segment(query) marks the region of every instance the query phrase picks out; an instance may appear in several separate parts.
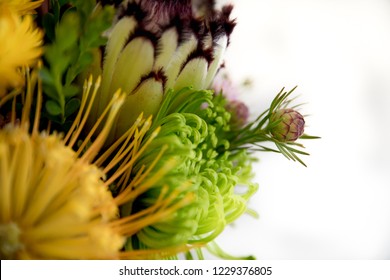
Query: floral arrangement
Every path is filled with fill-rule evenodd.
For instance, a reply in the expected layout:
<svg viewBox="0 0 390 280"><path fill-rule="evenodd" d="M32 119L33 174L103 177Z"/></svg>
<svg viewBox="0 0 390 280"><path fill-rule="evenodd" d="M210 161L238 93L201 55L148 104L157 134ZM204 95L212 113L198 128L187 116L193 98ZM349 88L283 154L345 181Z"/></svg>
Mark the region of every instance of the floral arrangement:
<svg viewBox="0 0 390 280"><path fill-rule="evenodd" d="M0 152L0 259L173 259L183 257L187 259L202 259L205 249L223 258L233 258L221 250L214 241L223 230L245 213L254 214L246 205L259 188L253 180L252 163L256 160L253 151L275 152L304 164L299 155L308 155L297 140L315 138L304 133L304 118L292 104L291 91L279 91L267 110L250 122L246 105L227 94L229 81L222 74L223 58L236 22L231 16L232 5L216 10L214 1L152 0L99 1L95 0L14 0L0 2Z"/></svg>

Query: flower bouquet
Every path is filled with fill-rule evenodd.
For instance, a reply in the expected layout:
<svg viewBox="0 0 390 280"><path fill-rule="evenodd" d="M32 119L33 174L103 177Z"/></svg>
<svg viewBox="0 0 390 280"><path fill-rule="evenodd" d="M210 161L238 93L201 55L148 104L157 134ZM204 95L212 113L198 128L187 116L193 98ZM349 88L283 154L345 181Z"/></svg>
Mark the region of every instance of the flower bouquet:
<svg viewBox="0 0 390 280"><path fill-rule="evenodd" d="M292 90L279 92L266 111L249 121L247 106L224 92L229 90L221 82L224 55L236 22L231 16L232 6L228 5L217 11L213 1L162 0L126 0L122 1L70 0L31 1L27 0L0 1L0 170L0 259L203 259L205 249L222 258L233 258L221 250L213 240L229 225L245 213L254 214L247 206L248 200L256 193L258 186L253 180L252 163L256 160L255 151L275 152L304 165L299 155L307 155L298 139L317 138L304 134L304 119L292 102Z"/></svg>

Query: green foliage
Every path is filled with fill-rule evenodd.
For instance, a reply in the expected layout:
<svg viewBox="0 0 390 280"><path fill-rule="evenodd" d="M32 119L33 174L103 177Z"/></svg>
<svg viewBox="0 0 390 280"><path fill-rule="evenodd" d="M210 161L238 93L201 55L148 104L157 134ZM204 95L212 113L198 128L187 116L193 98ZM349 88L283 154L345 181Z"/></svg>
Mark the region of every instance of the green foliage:
<svg viewBox="0 0 390 280"><path fill-rule="evenodd" d="M106 40L102 35L111 25L114 14L114 9L110 6L104 6L96 5L96 0L73 0L67 1L51 0L51 11L43 16L42 23L46 36L46 45L44 57L44 67L41 69L40 74L46 99L45 104L46 112L49 119L62 124L77 110L80 103L78 96L80 88L76 83L76 78L93 63L94 53L99 50L99 47L104 45Z"/></svg>

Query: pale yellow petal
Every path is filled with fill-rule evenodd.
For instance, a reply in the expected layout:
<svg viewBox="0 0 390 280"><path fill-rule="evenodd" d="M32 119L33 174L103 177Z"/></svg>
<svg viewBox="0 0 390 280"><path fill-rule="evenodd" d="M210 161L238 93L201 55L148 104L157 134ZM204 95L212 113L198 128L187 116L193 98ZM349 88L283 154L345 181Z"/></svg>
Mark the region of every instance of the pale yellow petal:
<svg viewBox="0 0 390 280"><path fill-rule="evenodd" d="M164 66L164 72L165 72L167 76L167 80L166 87L168 89L173 87L177 77L181 69L181 68L187 59L190 54L196 49L198 42L198 41L194 35L190 35L192 36L186 41L181 44L177 49L173 55L169 63L165 68Z"/></svg>
<svg viewBox="0 0 390 280"><path fill-rule="evenodd" d="M178 76L174 86L174 90L179 90L184 87L188 86L192 86L196 89L203 89L204 87L206 75L207 73L208 63L205 58L201 57L192 59L188 62L187 62L185 66Z"/></svg>
<svg viewBox="0 0 390 280"><path fill-rule="evenodd" d="M156 113L162 101L163 95L163 85L161 81L156 80L153 78L149 78L142 83L135 91L135 92L127 97L125 102L122 107L117 119L116 123L115 134L115 140L120 136L133 125L139 115L143 112L145 118Z"/></svg>
<svg viewBox="0 0 390 280"><path fill-rule="evenodd" d="M155 63L154 70L158 71L159 70L169 64L169 63L172 58L172 57L178 46L178 34L176 28L173 27L167 30L162 34L157 46L157 57Z"/></svg>
<svg viewBox="0 0 390 280"><path fill-rule="evenodd" d="M116 63L110 88L110 91L114 91L120 89L127 94L130 94L135 88L141 80L141 78L151 71L154 63L154 47L152 43L149 39L142 37L137 37L127 44L121 54Z"/></svg>
<svg viewBox="0 0 390 280"><path fill-rule="evenodd" d="M206 88L210 87L211 84L215 76L223 61L224 56L227 46L228 40L227 36L222 36L216 43L216 44L213 50L213 60L210 65L208 71L207 76L205 82L205 86Z"/></svg>
<svg viewBox="0 0 390 280"><path fill-rule="evenodd" d="M92 116L100 115L112 97L114 93L118 88L113 91L110 91L110 87L114 72L115 66L122 51L129 37L134 31L137 25L137 23L134 18L130 17L124 17L115 25L110 34L106 47L104 62L103 72L102 77L102 83L98 100L98 106L93 106Z"/></svg>

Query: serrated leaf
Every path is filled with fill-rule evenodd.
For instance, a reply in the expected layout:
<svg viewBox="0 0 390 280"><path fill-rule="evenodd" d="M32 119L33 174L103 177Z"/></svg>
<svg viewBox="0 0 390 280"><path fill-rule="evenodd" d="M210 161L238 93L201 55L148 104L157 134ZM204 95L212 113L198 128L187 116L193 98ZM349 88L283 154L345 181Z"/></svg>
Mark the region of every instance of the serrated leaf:
<svg viewBox="0 0 390 280"><path fill-rule="evenodd" d="M70 0L71 3L80 11L86 15L90 14L94 7L95 7L96 3L96 1L94 0Z"/></svg>
<svg viewBox="0 0 390 280"><path fill-rule="evenodd" d="M77 43L79 36L79 18L78 14L72 11L68 10L63 16L60 23L56 29L56 38L57 42L56 43L58 47L61 51L66 51L73 48Z"/></svg>
<svg viewBox="0 0 390 280"><path fill-rule="evenodd" d="M94 58L92 53L88 52L86 52L81 55L76 62L77 63L73 63L71 67L68 70L66 77L66 83L68 84L72 83L75 78L89 65L92 64Z"/></svg>
<svg viewBox="0 0 390 280"><path fill-rule="evenodd" d="M45 57L48 61L50 65L52 76L55 81L57 81L61 80L62 75L66 70L70 64L71 58L69 54L62 53L57 47L56 45L51 45L46 48Z"/></svg>
<svg viewBox="0 0 390 280"><path fill-rule="evenodd" d="M68 117L78 110L80 106L80 100L77 98L72 98L65 106L65 115L66 119Z"/></svg>
<svg viewBox="0 0 390 280"><path fill-rule="evenodd" d="M46 109L49 114L53 116L58 116L62 114L62 110L60 106L56 102L52 100L48 100L45 104Z"/></svg>

